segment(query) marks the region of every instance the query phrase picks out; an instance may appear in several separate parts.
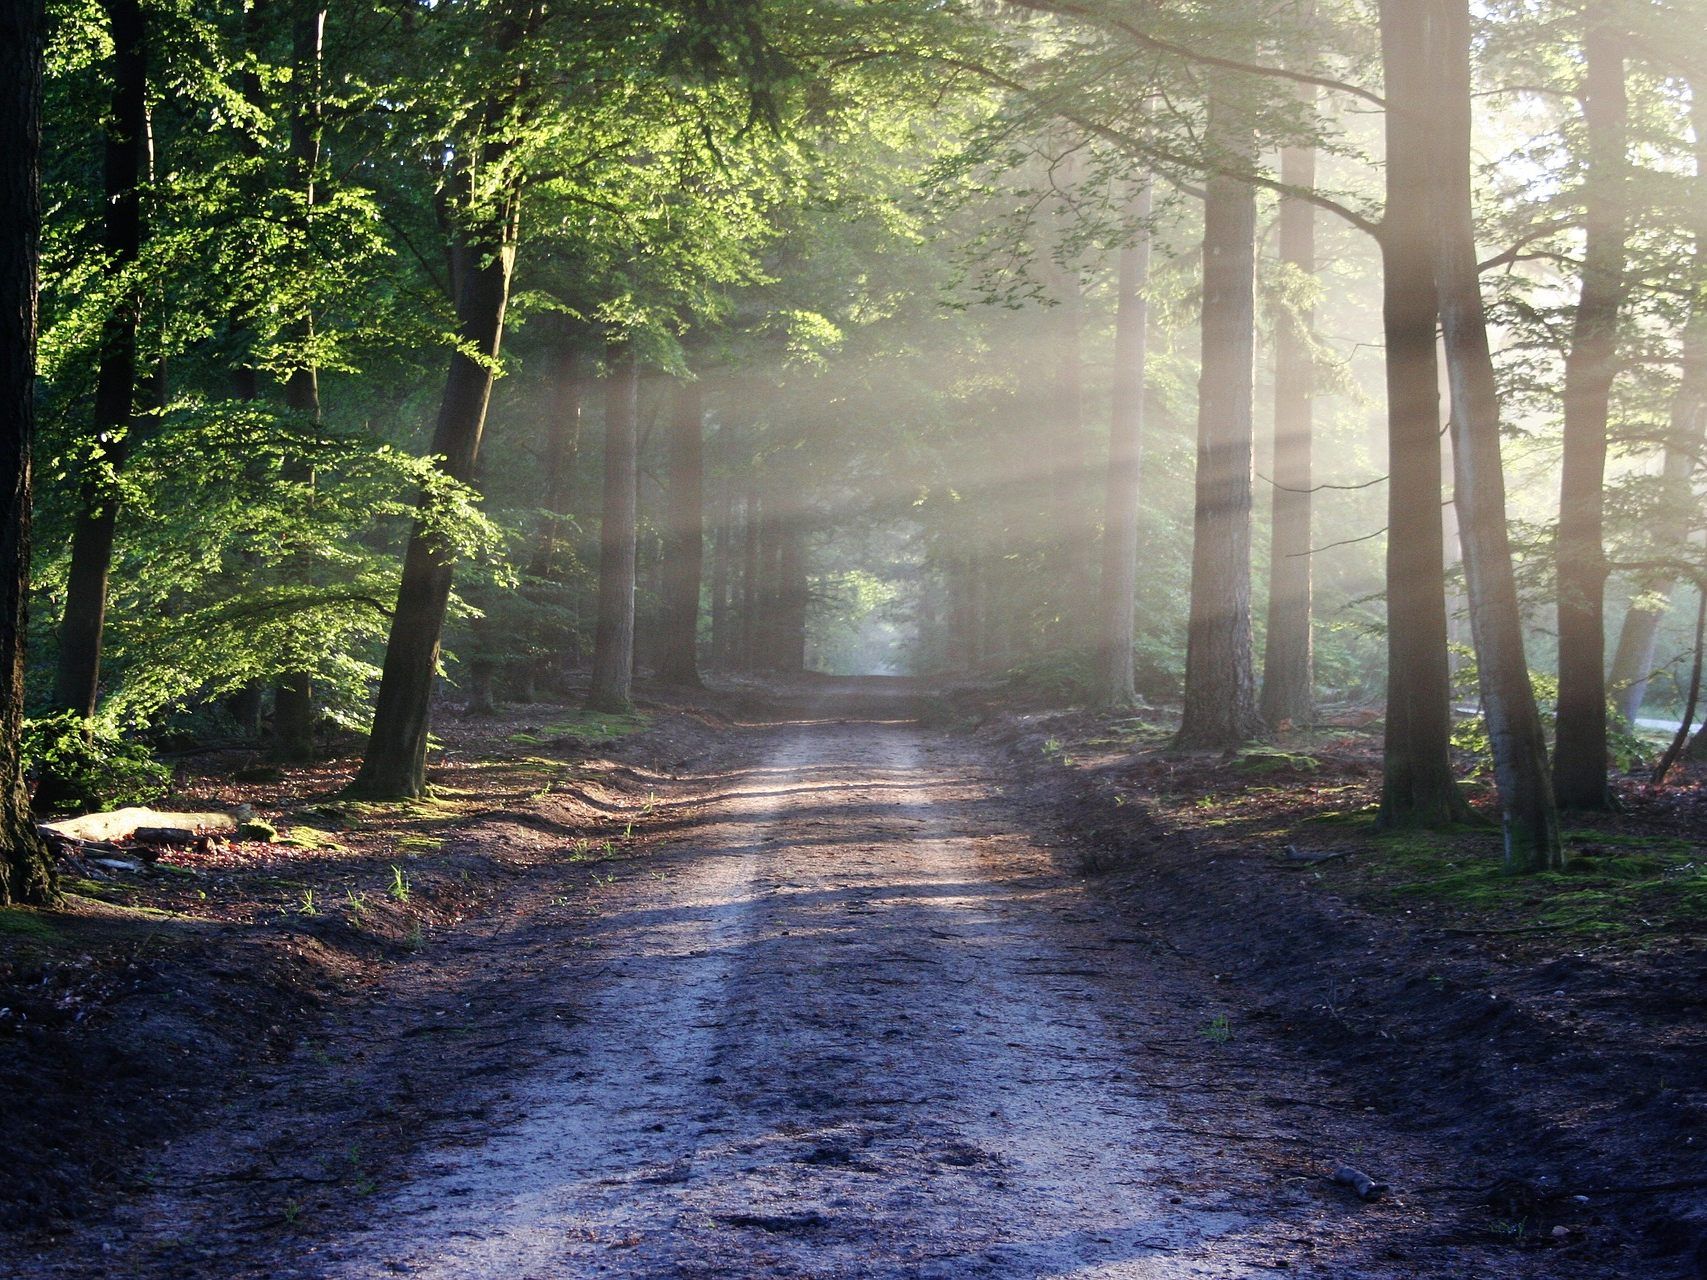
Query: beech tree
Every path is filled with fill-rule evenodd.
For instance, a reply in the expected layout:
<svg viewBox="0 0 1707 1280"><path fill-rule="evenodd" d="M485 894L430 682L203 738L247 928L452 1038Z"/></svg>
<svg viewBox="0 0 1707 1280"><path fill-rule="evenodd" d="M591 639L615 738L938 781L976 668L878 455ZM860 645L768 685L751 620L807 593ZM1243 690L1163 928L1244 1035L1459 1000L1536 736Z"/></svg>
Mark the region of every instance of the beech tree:
<svg viewBox="0 0 1707 1280"><path fill-rule="evenodd" d="M1499 432L1499 402L1478 275L1471 188L1471 135L1470 18L1467 0L1426 0L1427 29L1425 66L1435 92L1431 149L1434 270L1449 378L1455 487L1478 675L1493 754L1509 868L1515 871L1558 868L1564 861L1542 726L1529 675L1512 563Z"/></svg>
<svg viewBox="0 0 1707 1280"><path fill-rule="evenodd" d="M32 469L35 411L38 245L41 219L40 170L44 33L40 0L21 0L0 11L0 84L4 84L4 110L0 110L0 225L8 229L0 238L0 681L0 904L48 902L56 893L52 862L37 832L25 789L21 753L27 632L26 614L30 568Z"/></svg>
<svg viewBox="0 0 1707 1280"><path fill-rule="evenodd" d="M1608 414L1613 381L1618 371L1619 314L1625 290L1627 217L1626 102L1623 36L1601 16L1590 16L1583 41L1584 81L1580 91L1588 144L1588 163L1584 187L1585 245L1580 288L1565 365L1563 458L1556 555L1559 683L1553 775L1554 792L1562 808L1604 810L1612 804L1607 779L1607 701L1604 600L1608 572L1604 535Z"/></svg>

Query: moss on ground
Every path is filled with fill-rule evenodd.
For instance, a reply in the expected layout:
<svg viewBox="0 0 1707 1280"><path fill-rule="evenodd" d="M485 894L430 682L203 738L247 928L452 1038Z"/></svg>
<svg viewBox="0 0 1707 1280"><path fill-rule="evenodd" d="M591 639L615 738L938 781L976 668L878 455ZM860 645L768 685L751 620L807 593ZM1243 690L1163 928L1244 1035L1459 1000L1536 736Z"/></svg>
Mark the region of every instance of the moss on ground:
<svg viewBox="0 0 1707 1280"><path fill-rule="evenodd" d="M535 746L549 744L565 739L573 739L590 744L613 741L633 734L647 727L651 716L640 712L600 712L581 710L569 712L567 717L544 727L519 731L510 735L509 740L518 744Z"/></svg>

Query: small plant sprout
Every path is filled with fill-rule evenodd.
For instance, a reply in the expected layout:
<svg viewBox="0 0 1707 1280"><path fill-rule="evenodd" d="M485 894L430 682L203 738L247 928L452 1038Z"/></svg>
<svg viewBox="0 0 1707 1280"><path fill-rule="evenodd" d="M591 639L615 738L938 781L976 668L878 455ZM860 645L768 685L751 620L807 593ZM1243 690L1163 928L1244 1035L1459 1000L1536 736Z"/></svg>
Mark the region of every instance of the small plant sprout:
<svg viewBox="0 0 1707 1280"><path fill-rule="evenodd" d="M411 895L411 886L407 874L398 866L394 864L390 867L392 874L392 881L388 889L389 896L401 903L409 902Z"/></svg>
<svg viewBox="0 0 1707 1280"><path fill-rule="evenodd" d="M311 888L304 888L298 910L299 914L305 916L314 916L318 914L318 910L315 898L315 891Z"/></svg>
<svg viewBox="0 0 1707 1280"><path fill-rule="evenodd" d="M1230 1041L1233 1035L1228 1017L1224 1012L1213 1016L1205 1026L1202 1033L1204 1037L1214 1043L1224 1044Z"/></svg>

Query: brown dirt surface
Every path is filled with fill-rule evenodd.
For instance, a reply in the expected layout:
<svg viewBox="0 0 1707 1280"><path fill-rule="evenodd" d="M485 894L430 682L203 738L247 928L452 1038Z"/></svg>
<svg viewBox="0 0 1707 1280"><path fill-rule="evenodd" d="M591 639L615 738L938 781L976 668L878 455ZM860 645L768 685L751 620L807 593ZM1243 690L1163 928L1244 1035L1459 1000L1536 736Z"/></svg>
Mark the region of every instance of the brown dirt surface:
<svg viewBox="0 0 1707 1280"><path fill-rule="evenodd" d="M1142 786L1143 754L1091 718L996 718L978 735L936 727L944 706L902 681L814 682L655 707L648 728L604 745L564 731L561 707L446 727L441 804L380 811L327 808L345 765L279 782L264 804L220 769L185 790L199 801L247 800L289 826L310 811L339 848L237 850L193 879L138 879L134 894L176 893L167 941L89 951L86 1012L19 1037L13 1080L45 1071L59 1115L100 1102L111 1128L59 1146L83 1203L39 1206L30 1230L0 1243L0 1273L23 1280L344 1277L1250 1277L1582 1277L1690 1275L1687 1198L1611 1193L1597 1179L1638 1177L1622 1160L1648 1143L1648 1183L1691 1175L1676 1109L1693 1075L1626 1097L1623 1133L1602 1113L1610 1092L1560 1102L1594 1072L1561 1049L1578 975L1543 977L1501 937L1458 936L1402 918L1351 854L1305 868L1285 864L1275 836L1172 824L1175 791ZM1392 1187L1370 1204L1328 1178L1345 1164ZM126 1057L130 1072L83 1083L93 1045ZM1531 1005L1546 985L1568 992L1544 1038ZM1598 1027L1574 1051L1625 1055L1596 1069L1625 1070L1638 1048L1600 1044ZM47 923L74 933L115 907L81 906ZM138 964L138 997L103 995L128 962ZM304 888L320 903L366 893L372 907L302 910ZM1207 795L1220 761L1181 781ZM35 963L57 972L76 958L46 950ZM397 867L409 878L407 902L387 893Z"/></svg>
<svg viewBox="0 0 1707 1280"><path fill-rule="evenodd" d="M1240 755L1177 754L1168 749L1165 717L991 711L986 699L968 699L961 713L984 717L979 737L1001 752L1040 829L1053 822L1070 859L1188 963L1215 971L1243 1019L1313 1054L1355 1101L1459 1150L1462 1164L1447 1193L1481 1209L1481 1228L1545 1240L1562 1224L1585 1256L1600 1252L1608 1275L1707 1275L1707 833L1702 776L1685 772L1661 792L1634 776L1620 781L1621 813L1569 818L1570 870L1554 876L1504 877L1497 829L1380 834L1373 819L1380 786L1379 727L1358 716ZM1483 782L1470 795L1485 810L1492 794Z"/></svg>

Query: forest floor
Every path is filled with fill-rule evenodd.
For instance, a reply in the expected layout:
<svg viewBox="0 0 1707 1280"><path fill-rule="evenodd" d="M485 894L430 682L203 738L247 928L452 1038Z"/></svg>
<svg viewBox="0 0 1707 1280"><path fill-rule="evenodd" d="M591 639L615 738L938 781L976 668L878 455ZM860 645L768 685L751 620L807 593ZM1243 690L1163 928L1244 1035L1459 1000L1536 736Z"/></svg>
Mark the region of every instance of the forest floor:
<svg viewBox="0 0 1707 1280"><path fill-rule="evenodd" d="M983 694L938 697L899 681L813 682L651 703L631 721L536 705L496 718L442 717L434 802L364 807L335 799L354 762L271 773L237 757L209 757L180 778L183 802L254 805L291 842L172 854L153 870L70 869L68 911L1 913L0 1140L10 1157L0 1269L4 1277L732 1277L1572 1277L1697 1275L1703 1192L1704 961L1682 843L1704 834L1675 798L1602 825L1581 886L1464 878L1486 861L1486 832L1426 844L1380 840L1366 825L1368 746L1354 730L1251 760L1166 757L1148 720L1008 712ZM1371 1204L1328 1179L1343 1164L1391 1185Z"/></svg>

